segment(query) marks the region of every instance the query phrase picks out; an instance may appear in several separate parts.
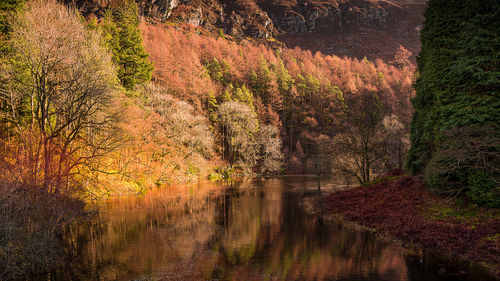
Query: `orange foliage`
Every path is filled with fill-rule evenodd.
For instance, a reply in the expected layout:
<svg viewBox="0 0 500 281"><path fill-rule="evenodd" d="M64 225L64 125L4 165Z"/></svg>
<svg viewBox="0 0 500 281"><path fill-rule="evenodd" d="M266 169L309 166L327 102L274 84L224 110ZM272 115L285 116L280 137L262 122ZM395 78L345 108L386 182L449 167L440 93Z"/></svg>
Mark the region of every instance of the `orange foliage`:
<svg viewBox="0 0 500 281"><path fill-rule="evenodd" d="M201 30L181 25L166 24L161 26L144 23L141 26L145 45L155 65L154 81L167 89L173 95L194 105L197 110L206 112L208 92L213 92L219 101L222 94L228 87L228 82L211 78L204 65L215 60L229 68L229 77L223 77L236 87L246 85L254 93L255 99L254 106L261 122L281 125L284 150L289 155L288 162L301 150L305 151L305 158L311 157L310 153L313 140L323 134L331 137L336 134L337 115L342 113L342 104L344 99L355 99L363 92L373 92L377 94L390 114L396 114L403 123L408 124L412 110L410 100L414 93L412 85L414 65L394 66L379 59L372 61L314 53L299 48L278 50L274 50L267 46L243 39L238 42L203 34ZM279 68L280 62L284 65L291 80L291 86L286 91L280 88ZM255 87L255 77L267 86L263 92L261 86ZM270 72L266 79L263 69L263 65ZM305 147L297 147L297 143Z"/></svg>

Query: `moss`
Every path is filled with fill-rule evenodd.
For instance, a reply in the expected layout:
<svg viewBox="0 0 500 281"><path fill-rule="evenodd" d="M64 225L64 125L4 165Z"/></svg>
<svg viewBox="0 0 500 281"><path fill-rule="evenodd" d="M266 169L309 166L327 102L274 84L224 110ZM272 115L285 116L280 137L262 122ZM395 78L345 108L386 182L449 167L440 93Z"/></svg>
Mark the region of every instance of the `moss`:
<svg viewBox="0 0 500 281"><path fill-rule="evenodd" d="M460 201L447 202L445 201L441 201L439 202L434 202L425 207L422 213L425 218L433 220L448 220L452 219L465 223L469 224L469 228L475 228L475 222L486 221L492 219L500 219L500 212L497 210L491 210L481 208L474 204L470 205L466 205Z"/></svg>

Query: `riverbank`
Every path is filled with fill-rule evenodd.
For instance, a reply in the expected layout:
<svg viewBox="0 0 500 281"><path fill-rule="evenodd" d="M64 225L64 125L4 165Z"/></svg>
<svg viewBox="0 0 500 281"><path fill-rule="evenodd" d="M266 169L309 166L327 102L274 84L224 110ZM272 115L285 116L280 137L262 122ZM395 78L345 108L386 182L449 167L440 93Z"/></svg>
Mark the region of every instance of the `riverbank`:
<svg viewBox="0 0 500 281"><path fill-rule="evenodd" d="M487 267L496 277L500 279L500 211L496 209L486 209L475 206L462 206L454 200L441 198L430 193L418 178L407 176L396 177L390 176L377 183L348 190L331 193L324 196L322 202L326 214L338 214L346 219L374 229L381 234L388 235L396 239L422 248L439 251L443 253L480 263Z"/></svg>
<svg viewBox="0 0 500 281"><path fill-rule="evenodd" d="M61 237L65 227L78 218L85 217L88 213L85 209L85 203L78 199L67 195L45 192L41 188L30 185L8 184L0 182L0 280L16 280L31 279L30 277L37 276L53 269L61 266L67 262L65 251L65 243Z"/></svg>

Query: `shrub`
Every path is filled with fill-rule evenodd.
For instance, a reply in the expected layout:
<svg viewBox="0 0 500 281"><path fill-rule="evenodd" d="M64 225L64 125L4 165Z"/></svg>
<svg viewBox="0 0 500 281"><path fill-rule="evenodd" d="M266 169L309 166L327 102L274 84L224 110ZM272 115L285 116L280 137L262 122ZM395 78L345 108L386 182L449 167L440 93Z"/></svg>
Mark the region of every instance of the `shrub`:
<svg viewBox="0 0 500 281"><path fill-rule="evenodd" d="M427 184L437 193L453 197L464 195L471 200L479 204L491 207L500 207L500 192L499 188L500 176L500 139L494 128L488 127L484 128L480 127L464 127L449 130L442 132L439 137L440 142L425 172L425 179Z"/></svg>
<svg viewBox="0 0 500 281"><path fill-rule="evenodd" d="M60 237L63 228L83 213L84 203L80 200L57 194L44 192L40 187L18 185L10 183L0 183L0 280L20 279L30 274L39 274L61 265L65 261L64 249Z"/></svg>

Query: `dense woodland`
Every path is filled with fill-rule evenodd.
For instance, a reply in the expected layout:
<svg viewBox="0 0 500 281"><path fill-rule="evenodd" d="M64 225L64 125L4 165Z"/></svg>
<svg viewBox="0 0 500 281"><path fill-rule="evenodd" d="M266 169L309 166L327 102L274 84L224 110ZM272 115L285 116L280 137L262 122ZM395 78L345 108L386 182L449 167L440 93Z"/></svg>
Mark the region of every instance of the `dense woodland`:
<svg viewBox="0 0 500 281"><path fill-rule="evenodd" d="M152 188L166 184L204 179L221 179L239 175L270 175L310 173L334 177L339 183L364 184L389 171L404 168L410 146L410 122L411 126L411 148L407 163L410 172L424 174L429 187L451 196L459 196L490 207L498 207L498 160L499 81L498 62L498 21L494 20L499 4L483 5L458 0L469 8L430 0L422 35L423 49L418 60L418 76L413 88L415 67L410 61L412 53L402 47L391 61L344 58L298 49L274 48L248 39L208 33L186 24L170 23L152 24L140 19L135 1L125 0L112 7L100 18L83 18L78 11L52 0L36 1L8 0L0 4L1 59L0 64L0 234L7 239L0 240L0 277L10 277L57 262L52 256L61 250L52 245L59 229L81 214L84 200L98 200L130 193L143 193ZM44 247L26 248L26 243L43 243ZM411 100L416 89L414 123Z"/></svg>
<svg viewBox="0 0 500 281"><path fill-rule="evenodd" d="M418 58L418 70L419 76L416 82L417 97L414 101L415 109L411 134L412 146L408 159L408 167L411 172L424 174L426 183L436 192L453 197L460 197L464 195L473 202L492 207L500 207L499 183L500 179L500 130L499 126L500 114L500 71L499 67L500 49L498 34L500 27L498 16L500 5L497 1L472 2L464 1L430 1L422 34L422 50Z"/></svg>

